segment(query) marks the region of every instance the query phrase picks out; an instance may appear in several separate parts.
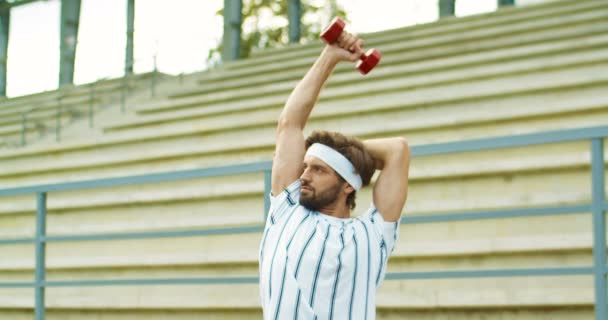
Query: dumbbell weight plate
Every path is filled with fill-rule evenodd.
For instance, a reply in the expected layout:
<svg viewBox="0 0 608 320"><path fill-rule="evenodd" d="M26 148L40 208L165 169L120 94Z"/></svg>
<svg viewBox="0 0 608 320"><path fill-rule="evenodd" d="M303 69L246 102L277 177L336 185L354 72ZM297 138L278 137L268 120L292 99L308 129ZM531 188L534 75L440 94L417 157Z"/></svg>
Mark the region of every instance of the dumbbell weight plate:
<svg viewBox="0 0 608 320"><path fill-rule="evenodd" d="M345 27L345 22L339 17L335 17L332 21L328 27L322 32L320 37L328 44L332 44L337 41L340 35L343 31Z"/></svg>
<svg viewBox="0 0 608 320"><path fill-rule="evenodd" d="M381 58L381 54L375 49L371 49L366 52L365 57L363 55L362 58L356 64L356 68L364 75L368 73L378 64Z"/></svg>

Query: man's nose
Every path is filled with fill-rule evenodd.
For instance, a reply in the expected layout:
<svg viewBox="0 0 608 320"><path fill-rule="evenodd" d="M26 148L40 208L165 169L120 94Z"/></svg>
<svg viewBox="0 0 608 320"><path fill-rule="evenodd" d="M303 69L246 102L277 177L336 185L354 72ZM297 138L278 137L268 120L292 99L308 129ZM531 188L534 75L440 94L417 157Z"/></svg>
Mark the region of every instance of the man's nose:
<svg viewBox="0 0 608 320"><path fill-rule="evenodd" d="M308 182L310 181L310 177L309 173L307 169L304 169L304 170L300 177L300 180Z"/></svg>

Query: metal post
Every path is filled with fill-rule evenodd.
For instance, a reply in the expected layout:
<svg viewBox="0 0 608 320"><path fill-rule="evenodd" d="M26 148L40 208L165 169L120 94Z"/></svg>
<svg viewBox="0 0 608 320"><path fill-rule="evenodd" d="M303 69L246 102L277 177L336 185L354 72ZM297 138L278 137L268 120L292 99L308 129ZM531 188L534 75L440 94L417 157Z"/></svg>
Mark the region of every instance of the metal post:
<svg viewBox="0 0 608 320"><path fill-rule="evenodd" d="M301 4L300 0L289 0L288 5L289 34L289 43L299 43L301 36Z"/></svg>
<svg viewBox="0 0 608 320"><path fill-rule="evenodd" d="M127 0L127 41L126 45L125 68L125 74L133 73L133 63L134 59L133 46L134 24L134 14L135 0Z"/></svg>
<svg viewBox="0 0 608 320"><path fill-rule="evenodd" d="M27 131L26 133L27 127L27 113L22 113L22 121L21 140L21 145L24 146L26 145L26 137Z"/></svg>
<svg viewBox="0 0 608 320"><path fill-rule="evenodd" d="M123 77L122 81L121 90L120 89L121 93L120 99L121 101L121 112L124 113L125 113L125 104L126 96L125 98L126 92L127 81L127 77L126 73Z"/></svg>
<svg viewBox="0 0 608 320"><path fill-rule="evenodd" d="M60 142L61 121L62 108L62 104L63 94L60 94L59 98L58 99L58 103L56 117L56 142Z"/></svg>
<svg viewBox="0 0 608 320"><path fill-rule="evenodd" d="M515 0L498 0L498 5L499 7L504 6L514 6L515 4Z"/></svg>
<svg viewBox="0 0 608 320"><path fill-rule="evenodd" d="M153 61L154 67L151 77L151 87L150 89L151 97L154 97L155 95L156 80L157 74L157 53L155 53L153 57Z"/></svg>
<svg viewBox="0 0 608 320"><path fill-rule="evenodd" d="M95 86L96 82L94 82L91 84L91 88L89 90L89 128L93 128L93 113L95 112L93 106L95 102Z"/></svg>
<svg viewBox="0 0 608 320"><path fill-rule="evenodd" d="M76 47L79 25L79 21L81 1L79 0L61 0L61 24L60 31L61 35L60 40L60 62L59 85L70 84L74 83L73 82L75 57L76 53Z"/></svg>
<svg viewBox="0 0 608 320"><path fill-rule="evenodd" d="M264 171L264 220L265 222L270 208L270 201L271 185L272 171L270 170L266 170L268 171Z"/></svg>
<svg viewBox="0 0 608 320"><path fill-rule="evenodd" d="M223 48L222 57L224 61L233 61L240 58L241 36L242 12L242 0L224 0L224 13Z"/></svg>
<svg viewBox="0 0 608 320"><path fill-rule="evenodd" d="M37 214L35 254L36 255L35 270L35 320L45 320L45 262L46 244L45 240L46 234L46 203L47 193L41 192L37 194Z"/></svg>
<svg viewBox="0 0 608 320"><path fill-rule="evenodd" d="M595 320L607 320L606 256L606 231L604 210L605 194L604 149L602 138L593 138L591 145L592 188L593 238L594 275L595 283Z"/></svg>
<svg viewBox="0 0 608 320"><path fill-rule="evenodd" d="M10 13L10 8L5 11L0 12L0 96L6 97L7 73L7 52L9 40ZM0 5L6 5L6 0L0 0Z"/></svg>
<svg viewBox="0 0 608 320"><path fill-rule="evenodd" d="M454 16L455 14L455 0L439 0L439 16L442 17Z"/></svg>

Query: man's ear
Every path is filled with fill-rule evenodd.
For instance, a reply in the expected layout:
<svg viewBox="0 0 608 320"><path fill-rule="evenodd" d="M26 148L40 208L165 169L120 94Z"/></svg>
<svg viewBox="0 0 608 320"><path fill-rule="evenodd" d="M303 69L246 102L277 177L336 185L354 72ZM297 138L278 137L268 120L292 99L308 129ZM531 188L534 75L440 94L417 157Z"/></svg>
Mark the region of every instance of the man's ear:
<svg viewBox="0 0 608 320"><path fill-rule="evenodd" d="M353 192L355 191L353 187L347 182L345 182L344 185L343 191L347 196Z"/></svg>

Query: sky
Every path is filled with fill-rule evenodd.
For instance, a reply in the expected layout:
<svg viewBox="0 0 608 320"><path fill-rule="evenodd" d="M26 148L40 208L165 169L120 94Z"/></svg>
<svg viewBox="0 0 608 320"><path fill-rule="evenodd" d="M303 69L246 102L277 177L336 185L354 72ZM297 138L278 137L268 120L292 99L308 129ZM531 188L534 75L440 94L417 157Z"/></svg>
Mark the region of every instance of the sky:
<svg viewBox="0 0 608 320"><path fill-rule="evenodd" d="M134 36L134 72L139 73L153 70L155 65L160 72L171 74L190 73L205 70L208 51L221 40L223 24L222 19L214 14L223 6L223 0L136 0ZM7 93L9 97L56 89L58 84L59 64L59 38L60 0L47 0L16 7L11 10L7 70ZM92 82L100 79L120 77L124 71L126 39L126 0L82 0L75 66L74 82L78 84ZM438 17L438 0L338 0L349 16L348 30L357 33L371 32L435 21ZM496 0L456 0L456 16L463 16L488 12L496 10ZM526 5L550 0L516 0L517 5Z"/></svg>

